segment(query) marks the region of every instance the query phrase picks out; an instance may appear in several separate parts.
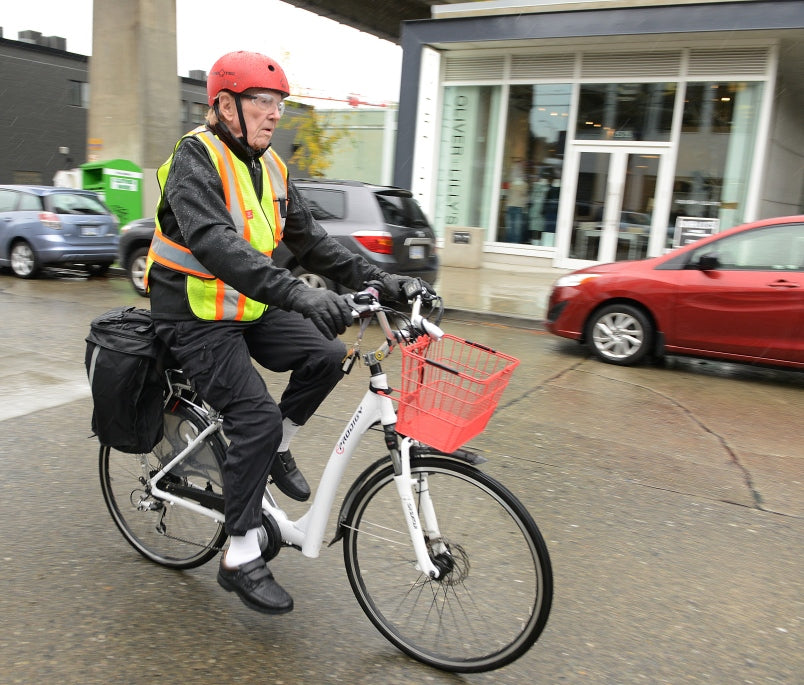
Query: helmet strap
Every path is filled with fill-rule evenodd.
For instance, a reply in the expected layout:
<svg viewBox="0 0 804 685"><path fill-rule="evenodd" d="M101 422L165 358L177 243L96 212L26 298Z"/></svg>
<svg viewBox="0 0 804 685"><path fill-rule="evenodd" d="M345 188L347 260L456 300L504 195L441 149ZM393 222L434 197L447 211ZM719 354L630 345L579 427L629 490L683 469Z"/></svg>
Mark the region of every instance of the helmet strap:
<svg viewBox="0 0 804 685"><path fill-rule="evenodd" d="M240 138L241 143L247 148L249 147L247 135L247 129L241 102L241 93L235 93L234 96L242 134Z"/></svg>

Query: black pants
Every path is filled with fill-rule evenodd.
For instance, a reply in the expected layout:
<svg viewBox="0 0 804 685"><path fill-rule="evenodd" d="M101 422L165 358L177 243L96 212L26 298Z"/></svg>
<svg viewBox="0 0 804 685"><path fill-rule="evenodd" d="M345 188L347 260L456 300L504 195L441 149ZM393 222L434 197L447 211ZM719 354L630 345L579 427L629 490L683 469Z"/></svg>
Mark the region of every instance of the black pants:
<svg viewBox="0 0 804 685"><path fill-rule="evenodd" d="M282 437L282 420L286 417L301 425L307 421L343 376L341 367L346 347L338 340L328 341L313 324L297 313L271 308L256 323L156 320L156 332L167 344L196 391L215 409L224 415L223 428L229 442L222 474L225 500L226 531L231 535L242 535L261 524L261 502L268 475ZM264 368L277 372L292 372L279 404L271 397L263 380L252 363L252 358Z"/></svg>

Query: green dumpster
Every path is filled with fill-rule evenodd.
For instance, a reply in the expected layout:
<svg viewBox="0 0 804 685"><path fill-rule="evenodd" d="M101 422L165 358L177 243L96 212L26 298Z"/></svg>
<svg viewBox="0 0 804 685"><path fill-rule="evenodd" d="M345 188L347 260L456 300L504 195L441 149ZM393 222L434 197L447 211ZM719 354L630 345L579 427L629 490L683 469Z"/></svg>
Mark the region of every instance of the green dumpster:
<svg viewBox="0 0 804 685"><path fill-rule="evenodd" d="M81 164L82 176L82 188L98 192L110 210L118 217L121 226L142 217L142 169L130 161L122 159L115 159Z"/></svg>

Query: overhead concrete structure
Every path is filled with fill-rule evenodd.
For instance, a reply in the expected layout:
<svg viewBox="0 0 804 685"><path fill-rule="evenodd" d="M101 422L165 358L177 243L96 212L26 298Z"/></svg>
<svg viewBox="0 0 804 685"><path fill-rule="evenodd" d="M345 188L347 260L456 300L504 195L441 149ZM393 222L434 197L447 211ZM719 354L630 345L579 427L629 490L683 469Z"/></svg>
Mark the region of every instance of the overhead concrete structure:
<svg viewBox="0 0 804 685"><path fill-rule="evenodd" d="M176 140L175 123L180 117L180 91L177 87L176 0L93 0L93 54L90 63L90 96L87 157L90 161L116 158L129 159L145 169L156 168L163 162ZM402 21L430 18L432 6L452 3L456 0L349 0L288 0L291 4L394 42L399 42Z"/></svg>
<svg viewBox="0 0 804 685"><path fill-rule="evenodd" d="M373 0L369 3L364 0L284 0L290 4L387 40L398 43L401 37L401 21L431 18L431 6L464 0Z"/></svg>
<svg viewBox="0 0 804 685"><path fill-rule="evenodd" d="M165 160L176 141L176 123L180 118L180 92L177 62L176 27L176 0L117 0L113 2L93 0L93 52L89 67L90 93L88 136L88 160L128 159L144 169L156 168Z"/></svg>
<svg viewBox="0 0 804 685"><path fill-rule="evenodd" d="M93 52L89 67L90 95L87 160L92 161L115 159L129 160L143 169L143 212L150 213L158 198L158 189L154 172L169 155L177 139L176 122L180 120L180 80L177 75L176 0L93 0Z"/></svg>

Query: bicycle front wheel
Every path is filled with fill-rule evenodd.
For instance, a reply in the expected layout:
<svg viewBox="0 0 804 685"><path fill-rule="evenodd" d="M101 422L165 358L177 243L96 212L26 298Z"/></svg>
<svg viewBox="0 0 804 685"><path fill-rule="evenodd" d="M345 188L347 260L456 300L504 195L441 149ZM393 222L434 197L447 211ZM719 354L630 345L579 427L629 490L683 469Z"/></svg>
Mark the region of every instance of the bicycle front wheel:
<svg viewBox="0 0 804 685"><path fill-rule="evenodd" d="M198 567L213 558L226 540L225 527L212 518L175 504L171 504L151 494L147 485L150 479L208 425L208 421L193 407L180 403L164 412L164 437L149 454L128 454L102 446L99 459L100 479L104 499L113 520L125 539L141 554L150 560L169 568L184 569ZM209 436L188 456L159 481L160 489L177 494L188 500L222 510L223 493L220 466L226 450L217 432Z"/></svg>
<svg viewBox="0 0 804 685"><path fill-rule="evenodd" d="M345 521L344 554L347 574L359 604L379 631L403 652L434 667L453 672L480 672L499 668L519 658L534 644L545 626L552 602L552 572L546 545L531 516L515 496L493 478L465 464L433 455L413 460L410 468L415 491L429 494L440 534L437 540L425 537L434 564L443 572L436 580L419 572L390 465L373 476L359 492ZM426 496L418 495L420 518Z"/></svg>

